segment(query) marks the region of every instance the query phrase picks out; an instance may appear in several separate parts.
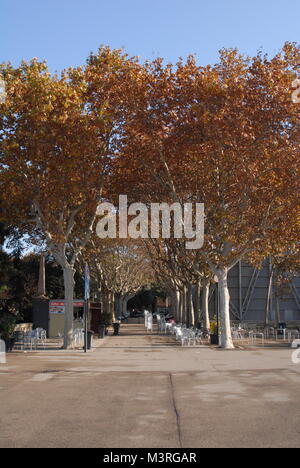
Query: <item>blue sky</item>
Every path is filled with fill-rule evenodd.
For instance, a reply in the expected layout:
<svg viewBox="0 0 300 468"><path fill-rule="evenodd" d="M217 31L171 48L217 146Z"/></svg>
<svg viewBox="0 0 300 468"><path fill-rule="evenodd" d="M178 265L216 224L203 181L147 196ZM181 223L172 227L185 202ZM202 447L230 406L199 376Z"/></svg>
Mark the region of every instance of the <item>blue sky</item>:
<svg viewBox="0 0 300 468"><path fill-rule="evenodd" d="M124 48L131 55L139 55L142 60L151 59L159 55L174 63L179 56L185 57L190 53L196 53L199 64L216 63L218 55L218 50L223 47L238 47L244 54L253 54L261 47L267 52L274 55L286 40L299 42L300 18L300 0L126 0L0 0L0 62L10 61L16 66L23 58L27 60L33 57L47 59L51 72L84 63L90 51L96 51L101 44L109 45L114 48Z"/></svg>

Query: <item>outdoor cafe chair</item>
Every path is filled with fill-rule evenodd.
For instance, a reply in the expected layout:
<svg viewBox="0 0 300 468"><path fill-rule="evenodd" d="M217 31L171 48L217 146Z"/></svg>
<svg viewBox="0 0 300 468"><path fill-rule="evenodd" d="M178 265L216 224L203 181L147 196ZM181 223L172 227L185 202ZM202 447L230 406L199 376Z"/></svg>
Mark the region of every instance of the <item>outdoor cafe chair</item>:
<svg viewBox="0 0 300 468"><path fill-rule="evenodd" d="M78 328L73 331L73 342L76 347L78 347L83 346L84 336L84 329L82 328Z"/></svg>
<svg viewBox="0 0 300 468"><path fill-rule="evenodd" d="M187 346L196 345L196 334L193 330L189 329L184 329L182 334L181 341L182 346L187 345Z"/></svg>
<svg viewBox="0 0 300 468"><path fill-rule="evenodd" d="M45 344L47 336L46 330L45 330L42 328L38 328L35 330L36 334L37 345L40 341L43 346L44 350L45 348Z"/></svg>
<svg viewBox="0 0 300 468"><path fill-rule="evenodd" d="M274 338L274 340L276 336L275 329L274 327L268 327L265 331L265 338L268 339Z"/></svg>
<svg viewBox="0 0 300 468"><path fill-rule="evenodd" d="M255 332L254 331L252 340L253 344L256 344L258 338L261 338L263 347L265 344L265 336L263 332Z"/></svg>
<svg viewBox="0 0 300 468"><path fill-rule="evenodd" d="M235 340L242 340L243 338L243 332L242 330L234 329L232 331L232 338Z"/></svg>
<svg viewBox="0 0 300 468"><path fill-rule="evenodd" d="M162 333L166 333L167 327L167 325L164 319L162 319L160 323L160 330Z"/></svg>
<svg viewBox="0 0 300 468"><path fill-rule="evenodd" d="M199 342L201 346L203 343L202 339L204 338L204 334L203 331L199 330L198 329L195 333L195 337L196 343Z"/></svg>
<svg viewBox="0 0 300 468"><path fill-rule="evenodd" d="M147 332L153 332L153 319L152 315L149 315L148 317L147 324L147 328L146 326Z"/></svg>
<svg viewBox="0 0 300 468"><path fill-rule="evenodd" d="M181 341L182 333L183 335L183 330L181 326L176 326L175 329L175 333L176 339L177 341Z"/></svg>
<svg viewBox="0 0 300 468"><path fill-rule="evenodd" d="M286 329L276 329L275 334L276 341L278 341L282 336L283 341L286 341L288 338L288 330Z"/></svg>
<svg viewBox="0 0 300 468"><path fill-rule="evenodd" d="M243 340L246 340L248 338L251 343L253 344L254 338L253 340L254 331L249 329L250 330L245 330L243 334Z"/></svg>
<svg viewBox="0 0 300 468"><path fill-rule="evenodd" d="M289 330L288 333L288 340L291 342L296 339L300 339L300 333L299 331L294 329L295 330Z"/></svg>
<svg viewBox="0 0 300 468"><path fill-rule="evenodd" d="M15 349L20 348L20 350L24 350L25 332L23 331L17 331L14 333L15 341L15 345L14 347Z"/></svg>
<svg viewBox="0 0 300 468"><path fill-rule="evenodd" d="M35 351L37 348L38 334L36 330L31 331L27 332L24 335L24 347L29 346L31 351L32 351L34 347Z"/></svg>
<svg viewBox="0 0 300 468"><path fill-rule="evenodd" d="M181 345L184 346L189 344L189 330L187 329L183 329L181 335L180 334Z"/></svg>

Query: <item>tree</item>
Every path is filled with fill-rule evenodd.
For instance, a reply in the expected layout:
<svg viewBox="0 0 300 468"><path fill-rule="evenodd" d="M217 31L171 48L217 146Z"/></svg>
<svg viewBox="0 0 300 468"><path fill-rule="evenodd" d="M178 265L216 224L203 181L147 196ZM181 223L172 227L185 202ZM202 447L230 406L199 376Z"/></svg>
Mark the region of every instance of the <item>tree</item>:
<svg viewBox="0 0 300 468"><path fill-rule="evenodd" d="M99 285L102 293L102 299L113 316L121 316L123 312L127 310L127 303L144 285L151 284L153 278L153 274L150 263L141 245L131 240L122 242L109 239L102 241L95 237L87 246L83 253L83 260L89 264L92 277L94 278Z"/></svg>
<svg viewBox="0 0 300 468"><path fill-rule="evenodd" d="M126 85L124 70L129 70L136 63L119 52L105 48L90 57L85 67L64 71L61 76L51 76L45 63L40 63L35 59L16 68L9 64L2 65L0 71L6 83L7 97L5 102L0 105L0 139L1 190L4 195L3 209L8 222L21 228L23 233L29 231L34 239L39 234L56 261L63 268L66 304L65 319L64 347L69 348L72 343L75 262L91 236L96 218L97 205L106 189L104 182L110 171L110 163L114 154L114 142L121 130L121 103Z"/></svg>
<svg viewBox="0 0 300 468"><path fill-rule="evenodd" d="M120 166L118 174L121 180L124 171L129 188L135 182L132 197L150 198L154 201L204 202L205 206L206 222L205 245L200 254L218 280L220 293L221 347L233 348L231 333L229 305L230 300L227 281L228 272L242 257L251 252L261 259L266 257L270 243L275 243L299 211L299 144L297 124L300 110L293 103L291 97L291 85L295 76L295 71L299 71L299 46L287 43L282 51L270 59L259 54L251 59L242 57L236 50L225 50L221 52L219 65L200 68L191 56L185 64L180 62L175 69L159 60L149 65L147 78L140 82L140 89L128 128L125 143L126 157L119 161Z"/></svg>

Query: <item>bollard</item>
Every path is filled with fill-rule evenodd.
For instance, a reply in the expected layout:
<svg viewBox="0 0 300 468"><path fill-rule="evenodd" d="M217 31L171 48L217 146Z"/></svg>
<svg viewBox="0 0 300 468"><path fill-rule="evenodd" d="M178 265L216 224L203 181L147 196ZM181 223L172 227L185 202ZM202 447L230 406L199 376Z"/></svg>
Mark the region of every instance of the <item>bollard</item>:
<svg viewBox="0 0 300 468"><path fill-rule="evenodd" d="M6 364L6 345L4 341L2 340L0 340L0 364Z"/></svg>

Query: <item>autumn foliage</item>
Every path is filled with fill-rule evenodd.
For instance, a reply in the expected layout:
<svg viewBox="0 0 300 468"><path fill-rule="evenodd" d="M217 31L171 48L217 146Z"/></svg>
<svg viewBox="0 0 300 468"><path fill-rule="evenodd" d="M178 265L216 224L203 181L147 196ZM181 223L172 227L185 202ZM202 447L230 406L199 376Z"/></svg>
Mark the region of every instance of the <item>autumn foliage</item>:
<svg viewBox="0 0 300 468"><path fill-rule="evenodd" d="M173 240L149 242L145 250L157 278L182 302L182 296L189 313L189 321L195 322L191 297L193 286L199 289L216 278L220 286L222 347L232 348L227 279L229 269L245 256L257 265L268 255L278 256L290 251L299 256L299 181L299 126L300 108L291 99L293 82L299 73L300 61L299 45L287 43L279 53L270 58L259 53L253 58L242 57L236 50L222 50L217 65L201 67L191 55L186 62L180 61L174 66L160 59L143 64L118 52L105 48L90 56L85 66L65 71L60 77L50 75L45 64L34 60L17 68L7 65L1 66L1 73L7 84L7 100L0 106L1 180L5 218L28 233L34 225L66 273L71 270L71 276L66 275L66 296L72 285L75 265L79 255L89 247L96 220L96 207L100 200L116 201L119 194L127 194L130 202L200 202L205 204L205 246L198 251L183 251L183 242ZM71 334L70 320L65 332Z"/></svg>

